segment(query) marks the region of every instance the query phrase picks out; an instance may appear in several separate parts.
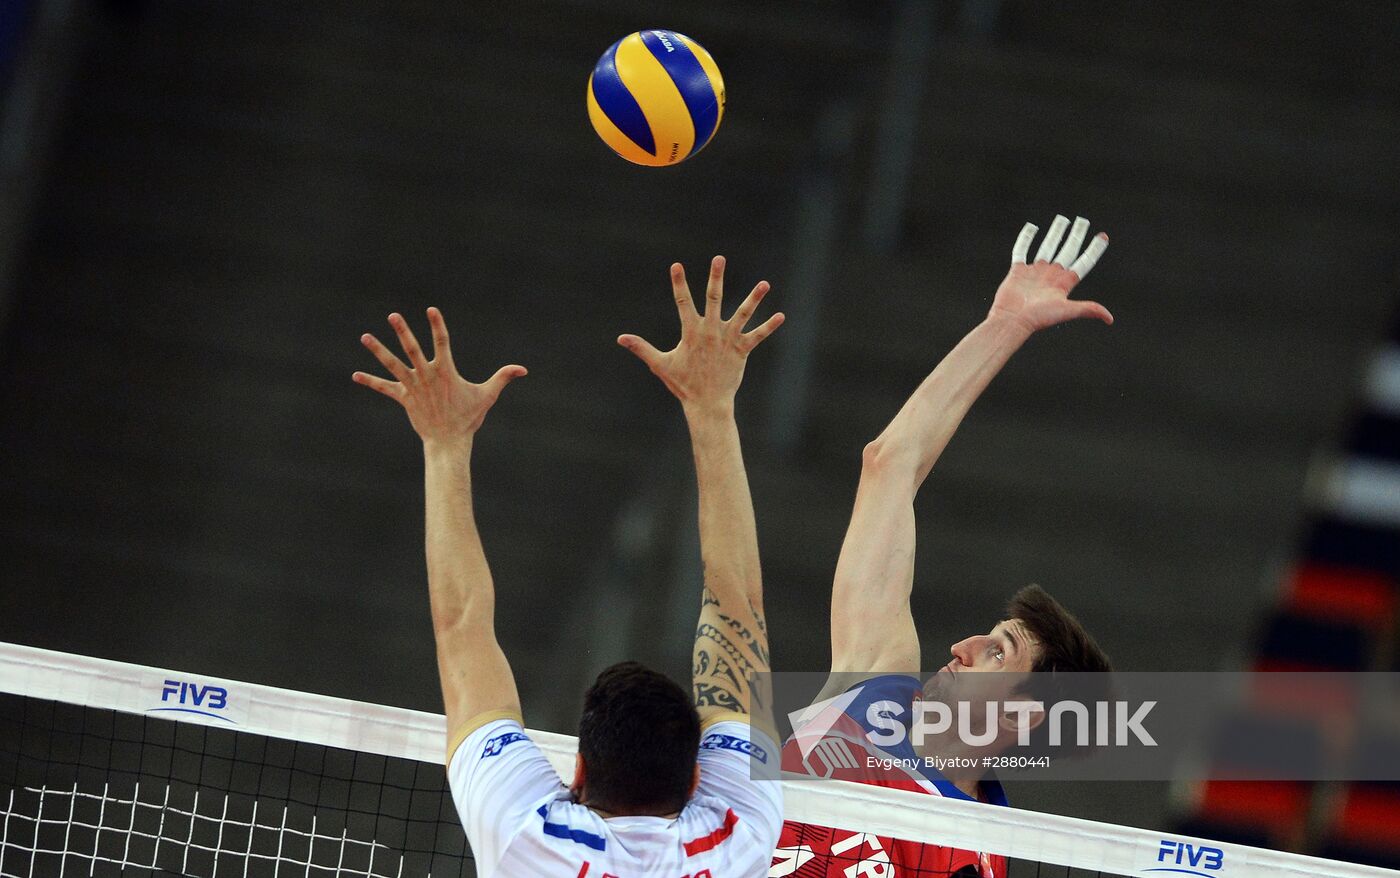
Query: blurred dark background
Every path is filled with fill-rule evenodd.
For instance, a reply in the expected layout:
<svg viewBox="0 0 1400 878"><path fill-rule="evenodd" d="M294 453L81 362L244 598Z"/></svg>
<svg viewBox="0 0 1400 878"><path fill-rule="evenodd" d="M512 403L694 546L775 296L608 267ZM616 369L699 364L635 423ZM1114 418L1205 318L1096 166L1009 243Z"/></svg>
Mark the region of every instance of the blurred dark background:
<svg viewBox="0 0 1400 878"><path fill-rule="evenodd" d="M978 404L920 495L916 611L931 661L959 637L988 629L1015 588L1038 581L1080 615L1123 669L1194 670L1302 664L1351 643L1360 670L1393 663L1397 382L1394 330L1400 226L1400 5L1375 2L698 2L409 2L193 3L162 0L6 0L0 4L0 487L0 640L396 705L440 711L424 575L419 445L401 411L348 377L375 365L357 339L399 309L422 331L427 304L444 308L464 372L478 381L507 361L531 368L494 409L475 451L477 513L499 592L498 626L533 727L571 732L585 683L611 661L632 656L686 678L699 577L692 472L678 405L613 339L626 330L668 347L677 334L665 267L727 254L731 292L767 277L789 324L751 361L739 411L760 529L775 667L816 671L828 663L828 590L859 472L860 453L944 352L985 313L1021 223L1083 214L1114 243L1079 295L1105 302L1118 323L1065 325L1032 340ZM712 145L677 168L639 169L609 153L586 122L584 83L601 50L642 27L674 27L707 47L724 73L729 105ZM1205 809L1203 784L1014 785L1014 804L1151 826ZM1321 619L1294 619L1299 576L1367 575L1379 602L1340 622L1324 583ZM1270 826L1266 842L1298 847L1316 838L1320 792L1301 793L1303 828ZM1371 505L1357 512L1342 476L1358 446L1383 467L1357 478Z"/></svg>

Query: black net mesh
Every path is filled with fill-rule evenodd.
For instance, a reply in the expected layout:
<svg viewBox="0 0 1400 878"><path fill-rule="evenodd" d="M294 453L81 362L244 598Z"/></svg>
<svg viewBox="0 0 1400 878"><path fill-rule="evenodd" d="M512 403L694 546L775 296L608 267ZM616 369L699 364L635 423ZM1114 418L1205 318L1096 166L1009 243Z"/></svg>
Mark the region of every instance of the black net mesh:
<svg viewBox="0 0 1400 878"><path fill-rule="evenodd" d="M448 790L443 766L249 734L234 730L0 694L0 874L9 878L68 875L311 876L475 876L470 854Z"/></svg>

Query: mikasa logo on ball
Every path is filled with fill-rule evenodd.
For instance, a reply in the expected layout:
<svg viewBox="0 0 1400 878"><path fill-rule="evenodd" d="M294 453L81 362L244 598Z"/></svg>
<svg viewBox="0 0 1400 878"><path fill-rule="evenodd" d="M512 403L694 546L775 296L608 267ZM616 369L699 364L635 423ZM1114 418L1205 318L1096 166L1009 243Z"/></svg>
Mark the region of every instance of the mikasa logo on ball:
<svg viewBox="0 0 1400 878"><path fill-rule="evenodd" d="M667 37L665 33L661 31L654 31L654 33L664 46L668 53L676 51L672 42Z"/></svg>

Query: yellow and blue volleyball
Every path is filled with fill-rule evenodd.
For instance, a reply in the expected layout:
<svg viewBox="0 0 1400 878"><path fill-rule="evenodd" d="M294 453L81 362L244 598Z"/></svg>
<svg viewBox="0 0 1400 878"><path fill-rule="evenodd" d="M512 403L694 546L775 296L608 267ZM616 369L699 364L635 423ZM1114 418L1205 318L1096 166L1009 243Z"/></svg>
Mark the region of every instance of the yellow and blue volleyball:
<svg viewBox="0 0 1400 878"><path fill-rule="evenodd" d="M601 139L620 156L640 165L661 166L676 164L700 151L712 138L721 121L725 100L724 86L718 67L707 51L687 36L668 30L645 30L626 36L607 49L597 63L588 81L587 102L590 120Z"/></svg>

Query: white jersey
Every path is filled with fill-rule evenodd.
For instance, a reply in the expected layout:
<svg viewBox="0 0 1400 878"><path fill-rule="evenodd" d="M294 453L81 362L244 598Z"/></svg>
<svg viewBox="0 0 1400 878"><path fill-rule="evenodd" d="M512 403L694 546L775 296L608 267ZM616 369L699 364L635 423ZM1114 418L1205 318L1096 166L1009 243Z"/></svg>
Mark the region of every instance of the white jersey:
<svg viewBox="0 0 1400 878"><path fill-rule="evenodd" d="M777 748L746 722L721 720L703 729L698 759L700 778L698 788L678 817L604 817L572 800L568 788L516 718L494 718L469 733L448 760L448 773L452 794L473 852L478 878L752 878L767 875L783 823L780 782L751 779L749 758L769 763L778 758Z"/></svg>

